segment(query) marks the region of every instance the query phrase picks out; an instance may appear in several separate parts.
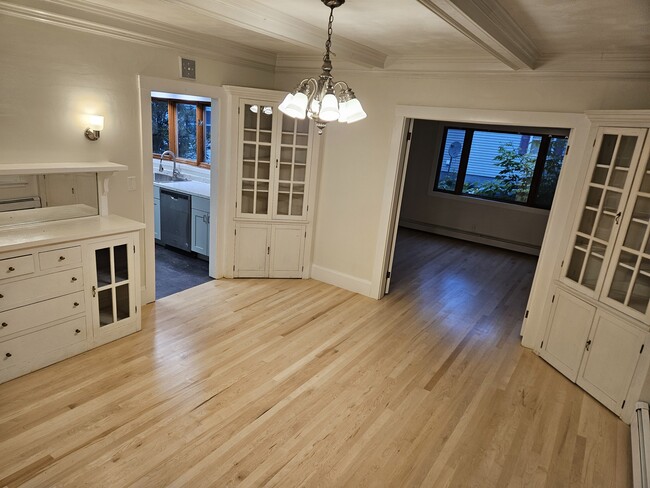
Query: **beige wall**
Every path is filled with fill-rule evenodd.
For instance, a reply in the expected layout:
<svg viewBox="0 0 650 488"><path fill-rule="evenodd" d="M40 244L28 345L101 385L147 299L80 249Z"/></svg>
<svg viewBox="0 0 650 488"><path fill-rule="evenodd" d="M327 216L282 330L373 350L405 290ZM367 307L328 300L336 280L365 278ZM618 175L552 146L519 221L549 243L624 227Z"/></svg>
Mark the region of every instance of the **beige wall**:
<svg viewBox="0 0 650 488"><path fill-rule="evenodd" d="M636 109L650 107L650 93L647 88L647 80L579 79L570 80L545 78L532 74L520 74L484 76L470 75L428 77L399 76L392 74L370 73L337 73L335 68L335 78L347 80L361 101L368 115L367 119L352 125L331 124L326 129L317 208L314 253L314 265L350 275L362 280L371 280L378 236L380 211L383 198L390 143L396 106L401 105L552 112L581 112L598 109ZM306 72L293 74L283 73L276 75L276 89L290 89Z"/></svg>
<svg viewBox="0 0 650 488"><path fill-rule="evenodd" d="M236 66L167 49L148 46L6 16L0 17L0 164L14 162L100 161L107 160L128 165L129 171L113 175L111 180L110 211L142 222L141 151L138 75L178 79L179 55L189 56L197 60L197 83L214 85L233 84L248 86L272 87L274 74L265 71ZM89 112L105 115L105 128L99 141L90 142L82 135L87 123L83 116ZM126 191L127 176L137 177L137 191Z"/></svg>

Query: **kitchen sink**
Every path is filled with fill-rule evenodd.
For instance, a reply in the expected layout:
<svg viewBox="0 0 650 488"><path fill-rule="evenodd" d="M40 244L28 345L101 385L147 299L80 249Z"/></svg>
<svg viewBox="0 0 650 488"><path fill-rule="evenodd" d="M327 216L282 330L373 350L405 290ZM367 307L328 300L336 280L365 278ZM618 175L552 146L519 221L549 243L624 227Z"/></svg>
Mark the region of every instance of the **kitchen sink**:
<svg viewBox="0 0 650 488"><path fill-rule="evenodd" d="M171 175L155 172L154 175L154 182L158 182L162 183L169 182L175 182L188 181L188 179L184 177L174 177Z"/></svg>

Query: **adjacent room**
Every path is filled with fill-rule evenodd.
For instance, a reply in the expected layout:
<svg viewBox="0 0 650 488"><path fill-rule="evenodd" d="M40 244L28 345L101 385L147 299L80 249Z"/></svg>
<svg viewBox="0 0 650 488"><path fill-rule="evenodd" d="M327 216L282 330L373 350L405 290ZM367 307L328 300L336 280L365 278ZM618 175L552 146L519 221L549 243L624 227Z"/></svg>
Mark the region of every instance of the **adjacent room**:
<svg viewBox="0 0 650 488"><path fill-rule="evenodd" d="M572 2L423 0L131 0L9 0L0 2L0 382L0 487L225 487L644 487L650 482L650 231L650 4L645 0L577 0Z"/></svg>

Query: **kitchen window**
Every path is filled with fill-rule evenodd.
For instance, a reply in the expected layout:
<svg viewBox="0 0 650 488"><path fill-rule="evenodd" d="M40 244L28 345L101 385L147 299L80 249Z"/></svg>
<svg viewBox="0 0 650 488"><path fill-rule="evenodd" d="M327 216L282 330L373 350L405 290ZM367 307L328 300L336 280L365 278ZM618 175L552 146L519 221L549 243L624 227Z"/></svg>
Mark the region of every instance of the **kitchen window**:
<svg viewBox="0 0 650 488"><path fill-rule="evenodd" d="M168 99L152 98L152 129L153 157L158 159L165 150L171 150L176 156L178 162L206 168L210 168L211 158L211 103L203 102Z"/></svg>
<svg viewBox="0 0 650 488"><path fill-rule="evenodd" d="M544 129L516 127L498 128L485 128L478 126L450 126L444 126L444 129L433 190L443 192L548 209L552 202L567 146L568 133L560 129Z"/></svg>

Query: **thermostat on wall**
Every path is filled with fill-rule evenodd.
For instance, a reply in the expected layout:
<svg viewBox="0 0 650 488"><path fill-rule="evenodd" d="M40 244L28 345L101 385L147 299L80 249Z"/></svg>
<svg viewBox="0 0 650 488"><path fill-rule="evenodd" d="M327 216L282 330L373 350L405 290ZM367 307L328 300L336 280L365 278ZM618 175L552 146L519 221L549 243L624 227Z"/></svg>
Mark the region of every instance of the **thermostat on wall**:
<svg viewBox="0 0 650 488"><path fill-rule="evenodd" d="M181 77L185 79L189 79L196 80L196 61L191 59L184 58L180 57L181 65Z"/></svg>

